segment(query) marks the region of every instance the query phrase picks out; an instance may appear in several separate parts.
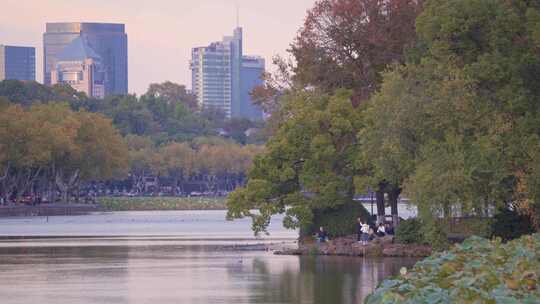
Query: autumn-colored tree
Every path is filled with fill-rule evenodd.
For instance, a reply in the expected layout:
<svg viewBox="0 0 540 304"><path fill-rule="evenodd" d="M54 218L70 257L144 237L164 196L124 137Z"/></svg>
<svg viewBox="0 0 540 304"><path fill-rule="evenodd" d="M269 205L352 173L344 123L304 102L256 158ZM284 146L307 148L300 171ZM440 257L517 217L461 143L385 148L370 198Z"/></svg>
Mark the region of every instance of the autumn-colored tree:
<svg viewBox="0 0 540 304"><path fill-rule="evenodd" d="M15 195L17 199L22 195L35 190L39 179L44 180L41 184L41 193L54 202L57 189L61 194L61 202L68 202L70 193L82 181L118 178L127 172L127 150L122 139L110 121L102 115L83 112L72 112L67 105L57 103L51 104L35 105L26 110L18 105L13 105L0 112L0 136L2 175L2 182L1 191L6 201Z"/></svg>
<svg viewBox="0 0 540 304"><path fill-rule="evenodd" d="M41 136L46 141L48 148L43 150L50 153L49 173L60 193L62 202L68 202L71 191L83 181L119 178L127 173L127 148L117 130L112 126L112 122L100 114L81 112L72 112L67 106L58 104L32 106L31 111L35 121L39 124L38 129L49 131Z"/></svg>
<svg viewBox="0 0 540 304"><path fill-rule="evenodd" d="M145 189L145 185L144 181L146 177L156 175L163 170L163 158L158 152L151 139L151 138L134 135L127 135L125 140L129 149L129 161L130 173L133 185L138 193L144 193Z"/></svg>
<svg viewBox="0 0 540 304"><path fill-rule="evenodd" d="M319 0L309 11L304 24L292 45L291 52L296 60L293 79L305 86L313 86L327 92L331 92L338 88L348 88L354 91L353 101L358 102L367 98L378 89L381 81L381 74L390 63L397 62L404 62L406 48L414 45L416 41L415 20L421 10L422 0Z"/></svg>
<svg viewBox="0 0 540 304"><path fill-rule="evenodd" d="M165 174L172 178L175 194L178 194L176 190L180 181L187 179L194 174L196 166L195 162L196 160L196 156L195 152L188 143L179 143L173 142L161 148L160 152L163 162Z"/></svg>
<svg viewBox="0 0 540 304"><path fill-rule="evenodd" d="M0 164L2 170L0 174L1 186L3 197L6 202L14 194L19 198L27 190L43 171L45 166L50 160L50 154L46 140L43 135L50 130L40 128L36 123L35 117L26 111L20 105L13 105L0 112Z"/></svg>

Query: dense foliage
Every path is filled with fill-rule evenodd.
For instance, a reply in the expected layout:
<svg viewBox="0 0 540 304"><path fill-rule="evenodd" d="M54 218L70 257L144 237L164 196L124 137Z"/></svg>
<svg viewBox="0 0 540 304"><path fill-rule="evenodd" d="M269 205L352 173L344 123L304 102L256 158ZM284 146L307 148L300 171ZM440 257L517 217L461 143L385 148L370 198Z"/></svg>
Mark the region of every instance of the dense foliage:
<svg viewBox="0 0 540 304"><path fill-rule="evenodd" d="M362 204L355 201L349 203L337 206L336 208L332 208L320 210L314 210L312 224L301 228L301 235L306 236L311 236L314 232L318 231L319 227L324 227L330 237L336 237L349 235L357 233L356 227L357 223L357 218L359 217L366 221L368 220L369 214Z"/></svg>
<svg viewBox="0 0 540 304"><path fill-rule="evenodd" d="M420 244L424 243L424 239L422 233L422 222L417 218L412 218L400 222L400 224L395 230L395 238L396 242L404 244Z"/></svg>
<svg viewBox="0 0 540 304"><path fill-rule="evenodd" d="M348 190L342 187L337 193L365 192L368 187L376 192L378 216L383 216L387 200L397 221L397 198L403 193L418 205L426 242L444 249L447 237L439 224L439 218L462 217L491 218L499 208L511 208L530 218L537 230L540 226L540 117L537 80L540 76L540 5L534 1L468 0L388 1L355 0L320 0L315 3L292 45L291 53L296 63L278 58L278 74L267 78L266 86L255 93L272 112L274 138L270 141L267 154L256 162L251 177L253 182L236 192L229 201L230 215L234 217L253 216L255 231L264 230L270 215L286 211L299 222L289 221L293 228L301 222L309 223L319 210L344 204L339 198L329 205L320 206L311 203L332 192L307 182L313 179L330 186L341 184L343 176L352 176L355 185ZM347 174L341 174L340 167L326 168L323 161L317 169L333 172L320 179L319 172L304 167L314 155L339 151L319 139L334 122L320 121L320 96L332 96L344 88L350 90L349 105L341 104L354 118L354 140L350 133L346 143L354 147L347 156ZM250 208L261 208L261 214L251 215ZM290 196L300 191L293 203Z"/></svg>
<svg viewBox="0 0 540 304"><path fill-rule="evenodd" d="M229 197L229 217L251 216L254 220L253 228L256 232L265 230L270 215L287 212L286 223L290 228L307 226L313 227L320 221L313 214L328 215L348 204L354 194L365 192L369 185L377 190L378 215L384 216L384 192L388 192L393 214L397 221L397 200L401 189L383 180L376 180L369 184L364 182L356 183L364 176L371 173L369 160L358 161L358 156L363 148L358 141L357 135L363 127L360 102L367 99L380 86L382 72L394 61L405 61L404 50L415 43L415 19L421 8L421 1L397 0L388 1L356 0L319 0L311 10L290 49L296 63L282 58L274 58L279 71L274 75L266 75L265 86L255 90L254 94L259 103L272 114L269 121L274 137L267 146L267 153L255 162L247 187L238 190ZM260 213L252 214L251 208L259 209ZM342 233L348 229L337 229Z"/></svg>
<svg viewBox="0 0 540 304"><path fill-rule="evenodd" d="M150 85L148 92L139 97L133 95L119 96L110 96L102 100L90 98L66 85L45 86L34 82L24 82L13 80L0 81L0 166L0 193L5 201L20 201L22 196L45 198L49 201L56 201L57 193L61 194L61 200L67 202L72 195L78 196L81 188L94 192L93 183L129 178L117 187L124 190L138 193L159 192L154 186L151 190L145 186L145 177L158 177L159 184L166 184L172 195L194 191L206 192L229 191L244 182L245 172L251 163L252 157L263 149L259 146L243 144L250 142L262 143L266 139L253 132L254 136L248 136L245 132L250 128L261 127L261 123L242 119L226 119L223 113L214 109L201 110L197 108L195 97L187 92L183 86L168 82ZM218 137L219 132L226 137ZM188 182L191 187L184 187Z"/></svg>
<svg viewBox="0 0 540 304"><path fill-rule="evenodd" d="M479 237L471 237L461 244L446 252L437 253L419 262L409 271L403 269L398 277L388 279L382 282L377 290L364 301L368 304L418 303L540 303L540 234L533 234L504 244L499 240L490 241Z"/></svg>
<svg viewBox="0 0 540 304"><path fill-rule="evenodd" d="M330 212L351 203L355 193L354 184L355 166L354 157L358 152L356 134L361 126L359 112L354 109L349 100L350 96L348 92L341 91L332 96L310 92L289 96L283 107L281 115L288 117L266 145L266 153L255 158L254 166L249 172L248 186L236 190L228 198L228 218L253 217L253 230L257 233L266 230L271 216L280 213L286 214L284 225L290 228L306 228L317 222L314 218L314 214ZM365 211L351 216L365 216Z"/></svg>
<svg viewBox="0 0 540 304"><path fill-rule="evenodd" d="M196 190L215 193L222 189L230 191L243 183L245 174L251 165L253 158L263 151L263 147L254 145L240 145L232 141L217 137L199 137L189 142L172 142L156 147L149 138L130 134L126 139L129 148L130 164L130 170L133 186L139 194L145 192L145 176L156 176L165 177L171 180L169 184L173 186L171 195L189 192L181 186L188 184L196 184L201 186Z"/></svg>
<svg viewBox="0 0 540 304"><path fill-rule="evenodd" d="M294 80L304 86L314 86L326 92L332 92L337 88L344 88L353 90L353 97L356 102L367 98L378 89L381 82L381 73L390 62L403 62L405 58L405 50L414 44L416 39L415 24L415 19L420 11L423 1L413 0L392 0L388 1L366 0L318 0L308 13L303 26L292 45L291 52L298 64L294 67Z"/></svg>
<svg viewBox="0 0 540 304"><path fill-rule="evenodd" d="M61 194L61 202L67 202L69 193L84 181L125 177L128 167L128 150L122 138L109 119L100 114L71 111L66 104L38 105L25 109L18 105L10 105L0 111L0 193L5 203L14 196L17 201L26 193L39 193L41 197L45 196L54 202L57 191Z"/></svg>
<svg viewBox="0 0 540 304"><path fill-rule="evenodd" d="M516 210L512 210L505 208L499 211L494 217L491 224L489 233L490 232L491 236L496 237L500 237L504 241L512 240L519 237L523 235L534 233L534 227L531 221L530 217L520 213Z"/></svg>
<svg viewBox="0 0 540 304"><path fill-rule="evenodd" d="M365 117L366 128L359 134L364 146L364 156L374 167L374 175L402 186L407 196L419 205L420 214L427 225L436 228L434 218L471 215L489 217L500 207L511 207L530 217L538 229L539 225L538 174L538 152L540 148L540 117L537 80L540 76L540 47L538 36L540 29L540 12L538 3L533 1L467 0L433 0L425 2L424 10L417 19L417 47L414 54L405 64L392 67L383 77L381 88L370 100Z"/></svg>

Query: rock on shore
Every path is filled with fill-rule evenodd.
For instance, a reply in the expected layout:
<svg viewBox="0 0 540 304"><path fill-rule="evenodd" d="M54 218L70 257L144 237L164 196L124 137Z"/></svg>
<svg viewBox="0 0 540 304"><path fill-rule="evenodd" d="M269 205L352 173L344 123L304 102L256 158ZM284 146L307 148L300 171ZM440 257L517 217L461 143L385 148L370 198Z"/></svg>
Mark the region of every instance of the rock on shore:
<svg viewBox="0 0 540 304"><path fill-rule="evenodd" d="M301 242L298 247L299 248L273 252L276 254L287 255L325 255L348 256L392 257L425 257L430 255L432 251L430 246L413 244L397 244L393 242L393 236L387 236L375 239L367 245L363 245L357 242L356 235L351 235L344 237L336 238L328 242L318 244L314 242Z"/></svg>

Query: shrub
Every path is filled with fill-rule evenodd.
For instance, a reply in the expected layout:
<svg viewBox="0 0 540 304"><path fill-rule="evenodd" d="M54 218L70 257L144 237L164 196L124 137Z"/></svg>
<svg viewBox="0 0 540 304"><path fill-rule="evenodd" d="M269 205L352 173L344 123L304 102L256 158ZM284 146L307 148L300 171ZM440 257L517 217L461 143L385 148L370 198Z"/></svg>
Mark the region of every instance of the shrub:
<svg viewBox="0 0 540 304"><path fill-rule="evenodd" d="M492 237L500 237L504 241L512 240L519 237L523 235L534 233L534 229L529 217L521 215L516 211L505 208L504 209L500 209L494 217L491 226L491 231Z"/></svg>
<svg viewBox="0 0 540 304"><path fill-rule="evenodd" d="M398 277L391 278L382 282L374 293L366 298L365 303L369 304L455 303L540 303L540 234L534 234L503 244L500 238L492 241L474 236L455 246L447 252L439 252L417 263L410 272L403 269Z"/></svg>
<svg viewBox="0 0 540 304"><path fill-rule="evenodd" d="M400 222L395 231L395 238L396 242L404 244L420 244L424 243L424 239L422 233L422 223L420 219L416 218L412 218L410 219L404 220Z"/></svg>
<svg viewBox="0 0 540 304"><path fill-rule="evenodd" d="M446 250L449 245L448 236L444 229L434 221L430 221L423 224L420 233L421 233L423 242L430 245L433 250L437 251Z"/></svg>
<svg viewBox="0 0 540 304"><path fill-rule="evenodd" d="M301 236L307 236L312 235L318 231L320 226L323 226L327 232L332 237L339 237L357 233L356 232L356 228L357 218L360 217L364 220L368 220L369 214L365 208L358 202L353 201L338 208L321 210L315 210L314 213L313 223L308 227L301 228Z"/></svg>

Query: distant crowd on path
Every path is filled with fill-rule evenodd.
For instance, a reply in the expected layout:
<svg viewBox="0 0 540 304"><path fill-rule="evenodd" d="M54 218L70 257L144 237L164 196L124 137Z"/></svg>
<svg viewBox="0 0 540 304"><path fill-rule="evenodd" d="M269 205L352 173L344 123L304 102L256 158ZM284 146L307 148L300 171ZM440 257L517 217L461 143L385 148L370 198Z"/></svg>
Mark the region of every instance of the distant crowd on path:
<svg viewBox="0 0 540 304"><path fill-rule="evenodd" d="M363 222L361 218L358 217L356 227L357 237L357 241L363 245L367 245L370 241L378 237L383 237L387 235L394 235L394 228L388 223L379 223L378 226L372 225L371 227L367 222ZM329 240L328 234L322 225L319 230L315 236L318 243L330 241Z"/></svg>

